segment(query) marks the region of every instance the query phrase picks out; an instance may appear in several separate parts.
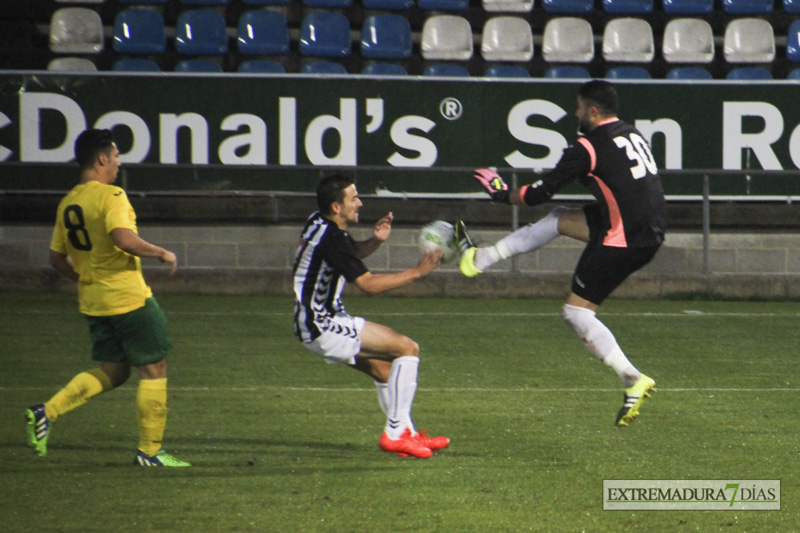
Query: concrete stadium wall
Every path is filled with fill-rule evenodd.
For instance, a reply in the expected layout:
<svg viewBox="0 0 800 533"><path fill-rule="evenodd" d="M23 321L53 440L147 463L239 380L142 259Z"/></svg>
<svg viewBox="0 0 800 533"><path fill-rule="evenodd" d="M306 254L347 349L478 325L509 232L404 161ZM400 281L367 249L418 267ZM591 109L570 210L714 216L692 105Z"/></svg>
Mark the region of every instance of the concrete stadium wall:
<svg viewBox="0 0 800 533"><path fill-rule="evenodd" d="M678 294L711 293L734 298L800 298L800 231L715 231L710 240L710 275L703 274L703 246L701 233L693 231L673 231L653 262L618 289L613 297L654 298ZM174 251L179 257L179 272L171 278L156 260L143 260L146 279L156 291L237 294L262 293L287 295L291 293L291 269L301 225L176 225L140 223L140 234L146 239ZM562 237L537 252L501 262L474 280L459 275L456 262L446 264L428 278L391 293L397 295L470 296L474 297L511 296L562 298L568 294L571 274L582 249L581 243ZM0 224L0 290L74 291L73 283L59 277L47 262L51 226L47 224ZM389 241L365 262L375 272L397 271L416 264L419 258L416 229L396 227ZM470 233L478 243L492 243L504 235L506 230L475 226ZM356 239L368 237L371 226L365 224L352 232Z"/></svg>

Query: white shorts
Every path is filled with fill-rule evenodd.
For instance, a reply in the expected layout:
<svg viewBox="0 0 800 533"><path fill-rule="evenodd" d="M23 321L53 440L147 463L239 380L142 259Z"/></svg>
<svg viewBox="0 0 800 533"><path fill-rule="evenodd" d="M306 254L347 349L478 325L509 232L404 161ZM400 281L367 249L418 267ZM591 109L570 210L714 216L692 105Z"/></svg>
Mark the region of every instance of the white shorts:
<svg viewBox="0 0 800 533"><path fill-rule="evenodd" d="M303 344L313 352L324 357L325 361L330 364L354 364L356 356L361 350L361 340L359 334L365 323L365 319L346 315L336 315L331 321L327 330L314 340Z"/></svg>

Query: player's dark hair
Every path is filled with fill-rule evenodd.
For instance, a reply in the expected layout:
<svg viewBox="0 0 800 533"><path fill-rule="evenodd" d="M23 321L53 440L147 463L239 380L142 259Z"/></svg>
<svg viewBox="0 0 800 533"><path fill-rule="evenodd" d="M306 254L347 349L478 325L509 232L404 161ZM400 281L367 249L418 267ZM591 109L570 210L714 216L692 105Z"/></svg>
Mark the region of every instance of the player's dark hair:
<svg viewBox="0 0 800 533"><path fill-rule="evenodd" d="M110 154L113 143L113 137L112 132L108 129L87 129L80 134L76 140L74 147L76 161L82 169L91 167L100 153Z"/></svg>
<svg viewBox="0 0 800 533"><path fill-rule="evenodd" d="M613 84L603 80L592 80L585 83L580 87L578 95L581 99L589 102L599 108L602 114L607 115L617 115L619 103L617 93Z"/></svg>
<svg viewBox="0 0 800 533"><path fill-rule="evenodd" d="M318 209L324 215L331 214L331 205L334 203L339 203L343 202L345 194L344 190L355 183L354 178L350 175L342 172L338 172L324 178L317 187L316 193Z"/></svg>

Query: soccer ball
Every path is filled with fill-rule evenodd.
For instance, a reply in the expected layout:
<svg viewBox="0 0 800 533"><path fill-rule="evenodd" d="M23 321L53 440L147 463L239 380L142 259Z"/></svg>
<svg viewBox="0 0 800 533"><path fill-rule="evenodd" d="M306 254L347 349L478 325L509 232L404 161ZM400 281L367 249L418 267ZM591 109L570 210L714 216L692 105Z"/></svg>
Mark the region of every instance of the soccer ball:
<svg viewBox="0 0 800 533"><path fill-rule="evenodd" d="M419 236L419 247L424 252L437 249L442 251L442 263L447 262L457 255L458 247L455 237L455 230L453 225L447 222L440 220L427 223L421 230Z"/></svg>

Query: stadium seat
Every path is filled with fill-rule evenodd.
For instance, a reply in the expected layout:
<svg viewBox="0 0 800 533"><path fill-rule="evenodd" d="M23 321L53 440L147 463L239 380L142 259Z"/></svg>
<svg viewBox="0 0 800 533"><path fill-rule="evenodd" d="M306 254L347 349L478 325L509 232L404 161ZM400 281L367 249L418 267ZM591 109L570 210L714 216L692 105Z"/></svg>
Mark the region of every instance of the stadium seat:
<svg viewBox="0 0 800 533"><path fill-rule="evenodd" d="M470 0L417 0L417 5L420 10L437 11L463 11L467 9Z"/></svg>
<svg viewBox="0 0 800 533"><path fill-rule="evenodd" d="M47 64L47 71L77 72L90 72L97 71L97 67L92 60L86 58L72 57L61 57L52 60Z"/></svg>
<svg viewBox="0 0 800 533"><path fill-rule="evenodd" d="M674 67L667 72L666 79L675 80L709 80L713 79L712 74L706 69L702 67L686 66L682 67Z"/></svg>
<svg viewBox="0 0 800 533"><path fill-rule="evenodd" d="M166 48L165 24L162 15L156 10L131 8L120 11L115 18L112 41L115 52L127 54L162 54Z"/></svg>
<svg viewBox="0 0 800 533"><path fill-rule="evenodd" d="M243 73L254 73L277 74L282 74L286 72L284 66L277 62L270 60L245 60L239 66L236 72Z"/></svg>
<svg viewBox="0 0 800 533"><path fill-rule="evenodd" d="M348 74L347 69L341 64L328 61L316 61L303 65L301 68L301 74L322 74L326 75L337 74Z"/></svg>
<svg viewBox="0 0 800 533"><path fill-rule="evenodd" d="M710 63L714 57L714 40L713 31L709 23L699 18L676 18L669 21L664 30L662 45L662 56L669 63Z"/></svg>
<svg viewBox="0 0 800 533"><path fill-rule="evenodd" d="M397 11L411 9L414 5L414 0L363 0L363 7L369 10L384 10Z"/></svg>
<svg viewBox="0 0 800 533"><path fill-rule="evenodd" d="M487 20L482 31L481 52L483 59L487 61L528 61L533 57L534 51L533 34L530 24L524 18L512 16L497 16Z"/></svg>
<svg viewBox="0 0 800 533"><path fill-rule="evenodd" d="M103 25L99 14L92 9L83 7L64 7L56 10L51 17L49 35L49 46L51 51L56 53L79 54L96 54L102 51L104 47Z"/></svg>
<svg viewBox="0 0 800 533"><path fill-rule="evenodd" d="M768 69L761 67L737 67L728 72L726 79L731 80L771 80L774 78Z"/></svg>
<svg viewBox="0 0 800 533"><path fill-rule="evenodd" d="M241 0L241 4L248 6L275 6L279 5L281 6L290 4L290 0Z"/></svg>
<svg viewBox="0 0 800 533"><path fill-rule="evenodd" d="M239 18L237 32L237 43L238 51L244 56L261 55L281 55L289 53L289 42L290 44L288 25L285 17L281 12L263 9L244 12Z"/></svg>
<svg viewBox="0 0 800 533"><path fill-rule="evenodd" d="M408 75L407 70L401 65L392 63L378 62L376 63L368 64L363 68L361 73L366 75L397 76L403 76Z"/></svg>
<svg viewBox="0 0 800 533"><path fill-rule="evenodd" d="M724 13L732 15L767 15L772 13L773 9L773 0L722 0L722 5Z"/></svg>
<svg viewBox="0 0 800 533"><path fill-rule="evenodd" d="M800 20L795 20L790 25L787 31L786 44L786 56L789 61L793 63L797 63L800 62Z"/></svg>
<svg viewBox="0 0 800 533"><path fill-rule="evenodd" d="M665 13L669 15L701 15L710 14L713 9L714 0L663 0L662 8Z"/></svg>
<svg viewBox="0 0 800 533"><path fill-rule="evenodd" d="M58 3L67 4L100 4L106 2L106 0L54 0Z"/></svg>
<svg viewBox="0 0 800 533"><path fill-rule="evenodd" d="M484 73L484 77L509 78L530 78L531 76L529 71L524 67L512 65L495 65L486 69Z"/></svg>
<svg viewBox="0 0 800 533"><path fill-rule="evenodd" d="M617 66L619 67L614 67L608 70L605 77L608 79L650 79L652 78L648 70L642 67L632 66Z"/></svg>
<svg viewBox="0 0 800 533"><path fill-rule="evenodd" d="M177 72L212 73L223 73L223 68L219 64L213 61L205 59L186 59L178 62L175 67L174 71Z"/></svg>
<svg viewBox="0 0 800 533"><path fill-rule="evenodd" d="M350 7L353 3L353 0L302 0L303 6L311 8L320 8L333 9Z"/></svg>
<svg viewBox="0 0 800 533"><path fill-rule="evenodd" d="M575 17L556 17L551 19L545 24L542 46L542 55L546 62L565 63L589 63L594 57L594 36L590 23L584 19Z"/></svg>
<svg viewBox="0 0 800 533"><path fill-rule="evenodd" d="M455 77L469 77L470 75L468 70L463 65L447 64L436 64L434 65L430 65L425 68L423 72L423 76Z"/></svg>
<svg viewBox="0 0 800 533"><path fill-rule="evenodd" d="M518 12L523 13L532 11L534 2L533 0L482 0L482 5L485 12Z"/></svg>
<svg viewBox="0 0 800 533"><path fill-rule="evenodd" d="M723 47L724 57L728 63L768 63L773 61L775 57L775 40L772 27L768 21L756 18L740 18L729 21L725 31Z"/></svg>
<svg viewBox="0 0 800 533"><path fill-rule="evenodd" d="M786 78L786 79L795 80L800 80L800 68L795 68L789 72Z"/></svg>
<svg viewBox="0 0 800 533"><path fill-rule="evenodd" d="M112 71L135 72L160 72L161 70L160 66L153 60L141 58L124 58L115 61L112 67Z"/></svg>
<svg viewBox="0 0 800 533"><path fill-rule="evenodd" d="M181 5L198 6L225 6L229 4L232 0L180 0Z"/></svg>
<svg viewBox="0 0 800 533"><path fill-rule="evenodd" d="M469 60L473 54L473 42L471 26L465 18L454 15L435 15L427 18L423 26L421 41L421 53L424 59L431 60Z"/></svg>
<svg viewBox="0 0 800 533"><path fill-rule="evenodd" d="M336 58L348 57L351 53L352 45L350 38L350 31L349 22L345 15L339 12L328 11L324 12L313 12L306 15L301 22L300 33L300 54L304 56Z"/></svg>
<svg viewBox="0 0 800 533"><path fill-rule="evenodd" d="M782 6L784 13L792 15L800 14L800 0L782 0Z"/></svg>
<svg viewBox="0 0 800 533"><path fill-rule="evenodd" d="M654 0L602 0L603 10L606 14L619 15L640 15L652 13L653 9Z"/></svg>
<svg viewBox="0 0 800 533"><path fill-rule="evenodd" d="M409 58L412 53L412 36L411 27L408 19L400 14L381 13L367 16L362 24L360 46L361 54L364 58L375 59L402 59Z"/></svg>
<svg viewBox="0 0 800 533"><path fill-rule="evenodd" d="M145 5L162 5L166 4L171 0L116 0L122 4Z"/></svg>
<svg viewBox="0 0 800 533"><path fill-rule="evenodd" d="M546 12L554 14L569 14L574 15L589 14L593 12L594 8L594 4L593 0L543 0L543 8Z"/></svg>
<svg viewBox="0 0 800 533"><path fill-rule="evenodd" d="M651 62L654 56L654 38L652 29L646 20L635 18L617 18L609 21L605 27L602 43L603 56L606 61L627 63L634 62L647 63Z"/></svg>
<svg viewBox="0 0 800 533"><path fill-rule="evenodd" d="M563 66L557 66L548 68L544 74L544 78L567 79L587 79L592 78L590 74L584 67L569 65L565 65Z"/></svg>
<svg viewBox="0 0 800 533"><path fill-rule="evenodd" d="M220 13L210 10L187 10L179 13L175 27L175 45L177 52L181 55L221 55L228 51L228 40L225 20Z"/></svg>

